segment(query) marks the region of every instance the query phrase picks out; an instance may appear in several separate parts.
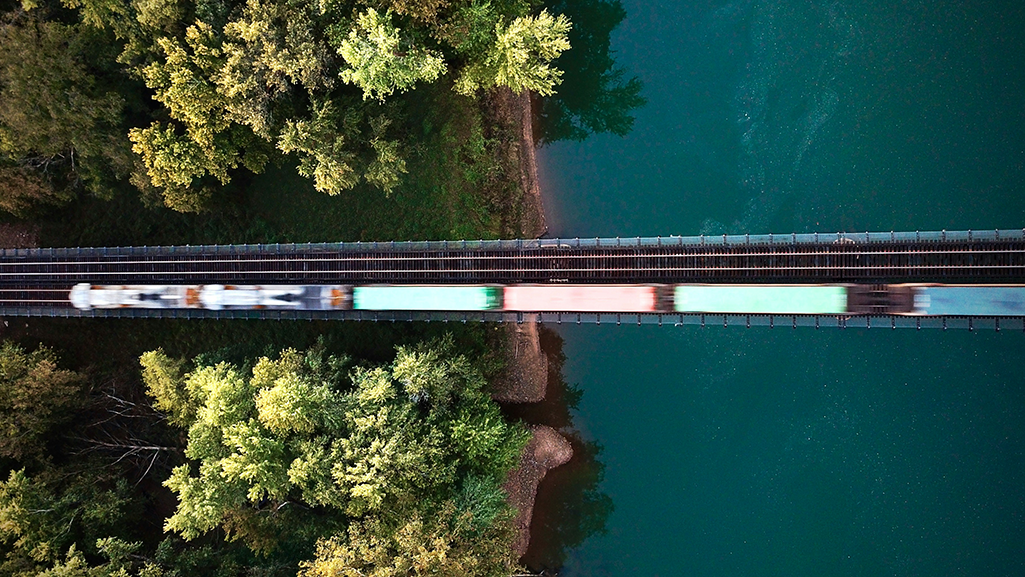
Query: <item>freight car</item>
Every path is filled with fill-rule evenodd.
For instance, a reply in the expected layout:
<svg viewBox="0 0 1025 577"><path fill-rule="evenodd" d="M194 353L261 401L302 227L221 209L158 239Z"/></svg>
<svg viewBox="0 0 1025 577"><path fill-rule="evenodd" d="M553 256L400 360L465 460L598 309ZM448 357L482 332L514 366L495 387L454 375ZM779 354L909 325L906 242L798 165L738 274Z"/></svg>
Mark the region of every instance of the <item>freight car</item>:
<svg viewBox="0 0 1025 577"><path fill-rule="evenodd" d="M180 308L229 309L411 311L584 312L853 316L858 315L958 316L1025 316L1025 286L1007 285L722 285L695 284L661 285L574 285L552 284L477 285L371 285L363 286L331 285L100 285L78 284L70 291L70 302L79 309L132 308L176 309Z"/></svg>
<svg viewBox="0 0 1025 577"><path fill-rule="evenodd" d="M849 287L838 285L676 285L673 294L673 310L680 313L775 314L848 315L847 296Z"/></svg>
<svg viewBox="0 0 1025 577"><path fill-rule="evenodd" d="M468 285L372 285L370 286L357 286L352 289L352 308L356 310L383 311L482 311L501 309L502 293L502 286Z"/></svg>
<svg viewBox="0 0 1025 577"><path fill-rule="evenodd" d="M140 308L173 309L202 308L211 310L234 309L323 310L350 308L351 287L339 285L106 285L93 285L81 283L71 289L69 299L75 308L84 309Z"/></svg>
<svg viewBox="0 0 1025 577"><path fill-rule="evenodd" d="M672 309L679 313L734 314L824 315L831 316L880 315L925 316L1025 316L1025 286L1011 285L940 285L909 284L893 285L880 284L876 285L675 285Z"/></svg>
<svg viewBox="0 0 1025 577"><path fill-rule="evenodd" d="M618 312L631 313L672 311L671 287L667 285L557 285L519 284L504 287L504 295L503 310L531 312Z"/></svg>
<svg viewBox="0 0 1025 577"><path fill-rule="evenodd" d="M1025 316L1025 286L1003 285L896 285L910 287L914 291L912 311L908 314L924 316Z"/></svg>

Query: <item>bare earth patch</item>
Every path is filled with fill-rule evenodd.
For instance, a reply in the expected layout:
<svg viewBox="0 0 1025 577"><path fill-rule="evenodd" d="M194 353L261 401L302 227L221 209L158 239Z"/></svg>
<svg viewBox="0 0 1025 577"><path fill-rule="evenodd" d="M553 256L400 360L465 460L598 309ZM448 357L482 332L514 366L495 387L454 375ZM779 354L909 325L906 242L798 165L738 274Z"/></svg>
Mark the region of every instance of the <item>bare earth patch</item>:
<svg viewBox="0 0 1025 577"><path fill-rule="evenodd" d="M529 403L540 402L545 398L548 376L548 365L547 358L541 349L538 332L537 315L524 315L523 323L507 323L502 327L507 334L506 338L505 359L506 368L493 385L492 398L501 403Z"/></svg>
<svg viewBox="0 0 1025 577"><path fill-rule="evenodd" d="M520 165L521 185L525 193L523 218L521 222L522 233L529 238L538 238L547 233L547 226L543 207L536 160L536 149L533 137L531 95L529 91L524 91L516 97L515 108L521 120L520 159Z"/></svg>
<svg viewBox="0 0 1025 577"><path fill-rule="evenodd" d="M0 225L0 248L37 248L39 245L39 226L27 223L6 223Z"/></svg>
<svg viewBox="0 0 1025 577"><path fill-rule="evenodd" d="M518 229L521 238L538 238L548 232L543 207L537 167L533 135L531 94L527 91L515 95L508 87L494 90L492 101L495 116L510 127L515 133L513 141L509 145L507 152L509 161L513 169L518 166L519 178L522 195L518 217Z"/></svg>

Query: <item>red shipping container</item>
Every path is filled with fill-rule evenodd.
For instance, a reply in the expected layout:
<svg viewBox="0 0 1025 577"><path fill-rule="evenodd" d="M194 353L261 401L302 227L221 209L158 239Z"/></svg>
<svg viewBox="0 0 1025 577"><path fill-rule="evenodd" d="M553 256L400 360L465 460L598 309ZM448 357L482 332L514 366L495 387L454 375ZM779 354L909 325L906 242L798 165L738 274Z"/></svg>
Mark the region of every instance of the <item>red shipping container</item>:
<svg viewBox="0 0 1025 577"><path fill-rule="evenodd" d="M656 308L656 290L654 286L638 285L513 285L504 287L504 310L513 311L546 312L654 312Z"/></svg>

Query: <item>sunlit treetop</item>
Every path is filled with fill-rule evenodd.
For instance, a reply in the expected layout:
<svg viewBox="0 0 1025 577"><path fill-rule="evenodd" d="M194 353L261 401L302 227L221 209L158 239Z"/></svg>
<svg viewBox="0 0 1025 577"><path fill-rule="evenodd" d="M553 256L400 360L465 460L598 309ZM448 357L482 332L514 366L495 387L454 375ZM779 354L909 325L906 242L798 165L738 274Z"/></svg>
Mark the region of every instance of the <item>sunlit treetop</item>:
<svg viewBox="0 0 1025 577"><path fill-rule="evenodd" d="M116 37L121 54L107 64L143 82L158 105L151 118L127 132L137 159L131 181L141 188L160 190L168 206L183 211L202 211L211 186L228 184L239 169L260 173L271 160L285 154L296 157L300 172L324 192L335 195L364 181L388 193L399 185L406 170L401 142L401 112L389 104L426 84L444 82L466 96L498 87L552 94L562 75L551 63L568 48L569 19L544 12L532 17L529 2L520 0L267 0L184 2L176 0L62 0L63 6L77 11L81 22L68 30L91 30ZM89 112L64 125L66 136L49 137L47 155L73 149L83 156L102 155L105 150L87 130L73 132L77 121L121 126L121 103L115 93L105 92L75 63L75 51L54 55L57 62L65 62L63 77L84 94L75 101ZM9 36L54 26L44 21L62 12L42 1L25 13L0 25ZM120 174L128 171L128 164L118 156ZM4 134L4 117L0 113L0 134ZM21 145L17 154L34 152ZM58 98L54 110L64 110Z"/></svg>
<svg viewBox="0 0 1025 577"><path fill-rule="evenodd" d="M189 432L186 454L191 463L176 467L164 484L178 496L177 510L165 521L165 529L191 540L219 527L258 550L271 551L279 540L269 528L278 511L318 510L320 519L336 519L334 523L364 524L389 539L402 537L389 531L418 518L423 524L408 529L446 537L449 544L469 555L474 549L472 536L491 532L507 546L491 562L509 563L509 513L501 486L530 436L525 427L507 422L485 392L488 385L479 368L464 356L455 353L450 339L412 347L399 348L392 366L346 368L346 360L328 356L318 349L301 353L286 349L277 359L259 358L249 374L225 362L184 372L180 363L157 351L142 355L143 377L156 406ZM351 544L345 532L322 546L323 555L334 556Z"/></svg>

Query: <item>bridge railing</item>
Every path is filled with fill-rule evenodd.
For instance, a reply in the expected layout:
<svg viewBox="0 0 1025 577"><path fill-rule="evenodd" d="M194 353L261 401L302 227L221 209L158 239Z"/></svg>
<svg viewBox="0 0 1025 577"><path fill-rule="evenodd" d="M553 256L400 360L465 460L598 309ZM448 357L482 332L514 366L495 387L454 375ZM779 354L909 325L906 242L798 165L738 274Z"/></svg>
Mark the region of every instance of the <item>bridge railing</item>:
<svg viewBox="0 0 1025 577"><path fill-rule="evenodd" d="M782 234L730 234L679 236L563 238L483 240L431 241L396 241L316 243L285 243L218 245L189 245L116 247L32 248L0 249L0 258L49 257L79 257L91 255L116 256L141 256L155 252L179 255L203 254L208 255L236 255L272 252L279 253L316 252L323 251L368 252L387 251L512 250L550 248L668 247L701 245L714 246L760 244L778 245L813 244L840 242L869 243L906 242L962 242L1004 240L1025 240L1025 229L892 232L790 233Z"/></svg>
<svg viewBox="0 0 1025 577"><path fill-rule="evenodd" d="M938 329L942 330L997 331L1025 332L1025 317L923 317L888 315L829 316L825 315L711 314L647 313L556 313L373 311L264 310L142 309L103 309L81 310L70 308L32 307L4 307L4 317L113 318L215 319L324 320L341 320L371 322L406 322L411 321L453 323L497 322L512 323L531 322L535 319L547 325L601 325L610 326L653 325L673 327L686 326L739 328L766 327L777 329L801 328L852 330Z"/></svg>

